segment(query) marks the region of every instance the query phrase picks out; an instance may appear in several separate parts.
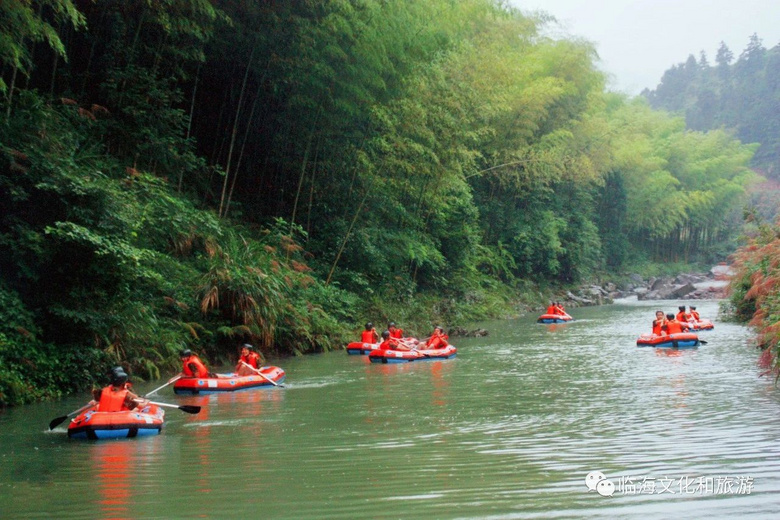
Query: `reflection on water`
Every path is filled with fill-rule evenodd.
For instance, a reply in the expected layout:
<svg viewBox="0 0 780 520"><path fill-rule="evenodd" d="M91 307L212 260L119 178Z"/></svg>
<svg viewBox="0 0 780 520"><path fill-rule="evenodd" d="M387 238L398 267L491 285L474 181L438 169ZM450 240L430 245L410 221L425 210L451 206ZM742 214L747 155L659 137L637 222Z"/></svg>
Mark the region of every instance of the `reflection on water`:
<svg viewBox="0 0 780 520"><path fill-rule="evenodd" d="M398 364L370 364L366 357L337 352L278 361L288 374L285 387L187 397L161 392L160 400L204 407L198 416L168 410L162 434L153 438L90 442L68 441L63 427L53 434L43 433L48 420L83 404L79 398L16 409L0 415L0 513L3 518L192 518L250 518L260 516L295 519L348 518L674 518L730 517L773 518L780 507L780 401L772 381L757 378L756 355L746 328L718 321L716 302L699 302L702 317L714 318L715 330L699 334L709 342L696 350L636 348L636 338L649 328L655 309L674 310L678 302L624 302L611 306L573 310L574 323L537 325L534 318L478 324L491 332L489 337L452 340L459 349L456 359ZM611 484L612 497L587 488L584 476L598 470ZM684 482L705 484L684 487Z"/></svg>
<svg viewBox="0 0 780 520"><path fill-rule="evenodd" d="M102 514L100 518L109 519L123 519L130 518L129 511L129 504L132 498L131 486L134 473L132 464L135 448L127 442L97 444L90 453L92 466L95 471L98 500Z"/></svg>

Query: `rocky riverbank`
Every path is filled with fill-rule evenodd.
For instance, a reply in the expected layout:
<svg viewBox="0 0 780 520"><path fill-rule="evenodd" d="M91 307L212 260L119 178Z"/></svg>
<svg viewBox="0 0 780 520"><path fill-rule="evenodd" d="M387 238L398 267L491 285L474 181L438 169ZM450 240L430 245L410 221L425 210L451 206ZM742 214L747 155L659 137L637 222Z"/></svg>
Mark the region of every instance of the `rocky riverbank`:
<svg viewBox="0 0 780 520"><path fill-rule="evenodd" d="M730 267L720 263L705 273L695 273L681 274L675 277L653 277L646 279L637 274L629 275L626 281L619 284L611 282L601 285L584 285L575 290L571 290L554 298L564 304L567 309L588 306L611 304L614 300L635 297L640 300L688 300L721 299L726 297L725 290L732 272ZM464 336L477 337L490 335L486 329L470 330L457 326L449 329L449 336ZM542 312L549 302L540 302L536 308L525 308L526 313Z"/></svg>
<svg viewBox="0 0 780 520"><path fill-rule="evenodd" d="M723 263L715 266L706 273L695 273L681 274L675 277L654 277L646 279L636 274L629 275L627 281L620 284L610 283L602 285L590 285L582 287L576 292L568 291L565 295L564 303L570 307L607 304L619 299L635 296L640 300L686 300L719 299L725 298L725 291L731 272L731 268Z"/></svg>

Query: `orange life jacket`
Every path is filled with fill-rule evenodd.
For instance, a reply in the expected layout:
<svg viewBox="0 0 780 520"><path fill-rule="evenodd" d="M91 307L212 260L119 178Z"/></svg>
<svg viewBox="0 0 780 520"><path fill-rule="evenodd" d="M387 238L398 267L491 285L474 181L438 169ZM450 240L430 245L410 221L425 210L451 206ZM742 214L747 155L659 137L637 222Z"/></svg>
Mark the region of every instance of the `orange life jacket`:
<svg viewBox="0 0 780 520"><path fill-rule="evenodd" d="M680 311L676 316L677 321L681 322L685 322L689 321L690 318L689 318L688 314L683 311Z"/></svg>
<svg viewBox="0 0 780 520"><path fill-rule="evenodd" d="M691 310L690 314L696 321L700 321L700 316L697 310Z"/></svg>
<svg viewBox="0 0 780 520"><path fill-rule="evenodd" d="M557 314L557 311L555 306L554 305L550 305L546 310L546 314Z"/></svg>
<svg viewBox="0 0 780 520"><path fill-rule="evenodd" d="M676 320L671 320L667 322L666 326L666 330L668 334L680 333L683 332L683 327L681 323L675 319Z"/></svg>
<svg viewBox="0 0 780 520"><path fill-rule="evenodd" d="M448 336L442 333L437 333L439 334L434 333L434 334L431 338L427 343L427 348L431 349L442 348L448 346L448 341L447 343Z"/></svg>
<svg viewBox="0 0 780 520"><path fill-rule="evenodd" d="M125 403L125 400L128 392L127 388L123 386L121 389L114 389L113 385L108 385L101 390L100 399L98 403L97 410L103 412L116 412L124 410L129 410Z"/></svg>
<svg viewBox="0 0 780 520"><path fill-rule="evenodd" d="M183 362L183 369L182 371L185 377L193 377L204 378L209 377L209 371L198 357L192 354L187 360ZM195 370L193 371L189 365L195 365Z"/></svg>
<svg viewBox="0 0 780 520"><path fill-rule="evenodd" d="M657 320L653 320L652 331L653 334L658 335L662 335L662 331L665 324L666 323L667 323L665 319L660 320L656 319Z"/></svg>
<svg viewBox="0 0 780 520"><path fill-rule="evenodd" d="M378 342L378 338L375 328L370 330L365 330L362 332L361 339L362 343L374 344Z"/></svg>
<svg viewBox="0 0 780 520"><path fill-rule="evenodd" d="M393 338L401 339L403 336L403 330L399 328L393 328L395 329L389 331L390 333L390 337Z"/></svg>
<svg viewBox="0 0 780 520"><path fill-rule="evenodd" d="M244 362L256 369L260 369L261 360L260 356L255 352L251 352L245 356L242 355L239 360Z"/></svg>

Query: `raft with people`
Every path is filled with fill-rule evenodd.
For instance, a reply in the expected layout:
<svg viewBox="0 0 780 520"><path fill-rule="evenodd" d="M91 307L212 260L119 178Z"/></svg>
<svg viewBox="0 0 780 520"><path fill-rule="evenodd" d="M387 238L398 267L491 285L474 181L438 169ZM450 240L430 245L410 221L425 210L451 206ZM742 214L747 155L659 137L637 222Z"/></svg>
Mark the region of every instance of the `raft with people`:
<svg viewBox="0 0 780 520"><path fill-rule="evenodd" d="M699 346L701 342L696 334L692 332L678 332L680 333L664 334L660 335L648 333L643 334L638 338L636 343L638 347L650 347L672 349L676 349L695 348Z"/></svg>
<svg viewBox="0 0 780 520"><path fill-rule="evenodd" d="M279 367L273 366L265 366L258 369L254 375L222 374L214 374L210 377L182 377L174 383L174 393L195 395L222 392L229 392L276 386L280 386L286 377L285 371Z"/></svg>
<svg viewBox="0 0 780 520"><path fill-rule="evenodd" d="M560 323L564 323L574 320L571 316L567 314L548 314L547 313L540 315L537 319L537 323L550 324Z"/></svg>
<svg viewBox="0 0 780 520"><path fill-rule="evenodd" d="M706 319L702 319L697 321L688 321L688 331L699 331L712 330L714 329L714 325L711 320Z"/></svg>
<svg viewBox="0 0 780 520"><path fill-rule="evenodd" d="M106 439L129 438L156 435L161 432L164 420L164 410L155 404L150 403L143 407L132 410L110 411L98 411L98 405L91 406L74 418L68 426L67 434L69 438L80 438L93 440Z"/></svg>
<svg viewBox="0 0 780 520"><path fill-rule="evenodd" d="M564 306L559 302L550 302L550 304L547 308L544 314L543 314L537 318L537 323L549 324L564 323L574 320L565 310Z"/></svg>
<svg viewBox="0 0 780 520"><path fill-rule="evenodd" d="M451 344L441 348L427 349L426 348L420 349L413 348L409 350L382 349L372 350L368 355L370 362L387 364L390 363L406 363L416 361L451 359L456 357L457 349Z"/></svg>

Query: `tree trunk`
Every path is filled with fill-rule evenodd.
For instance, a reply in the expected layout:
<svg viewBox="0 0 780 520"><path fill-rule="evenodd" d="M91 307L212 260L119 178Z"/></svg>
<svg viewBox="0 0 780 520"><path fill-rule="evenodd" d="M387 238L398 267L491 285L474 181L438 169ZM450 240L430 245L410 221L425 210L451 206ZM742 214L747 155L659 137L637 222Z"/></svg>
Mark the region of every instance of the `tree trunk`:
<svg viewBox="0 0 780 520"><path fill-rule="evenodd" d="M239 122L241 110L247 82L255 50L253 45L248 61L239 96L238 102L231 135L231 140L228 152L228 158L226 164L225 178L223 184L218 215L221 219L223 216L223 208L226 197L228 181L230 174L230 170L233 150Z"/></svg>
<svg viewBox="0 0 780 520"><path fill-rule="evenodd" d="M367 199L376 178L376 175L367 188L365 193L359 204L357 209L335 258L324 285L329 285L335 270L348 240L351 234L353 228L362 210L363 205Z"/></svg>
<svg viewBox="0 0 780 520"><path fill-rule="evenodd" d="M301 191L306 169L312 141L316 130L318 120L322 110L322 105L320 105L316 114L314 124L312 128L307 142L301 167L301 172L299 177L299 181L294 202L291 220L290 232L292 232L292 226L294 225L296 216L300 193Z"/></svg>
<svg viewBox="0 0 780 520"><path fill-rule="evenodd" d="M240 171L240 167L242 163L246 146L251 128L258 100L260 97L263 83L265 79L266 73L264 73L258 84L257 92L253 101L242 144L228 196L225 211L225 216L228 213L237 178Z"/></svg>
<svg viewBox="0 0 780 520"><path fill-rule="evenodd" d="M9 84L7 102L8 104L6 112L6 123L9 123L11 113L15 84L18 71L18 66L14 66L10 86Z"/></svg>
<svg viewBox="0 0 780 520"><path fill-rule="evenodd" d="M191 133L192 123L195 105L196 96L201 66L201 64L198 64L191 98L191 102L189 115L187 128L185 140L189 141ZM183 168L179 174L178 184L177 188L177 192L181 193L183 181Z"/></svg>

